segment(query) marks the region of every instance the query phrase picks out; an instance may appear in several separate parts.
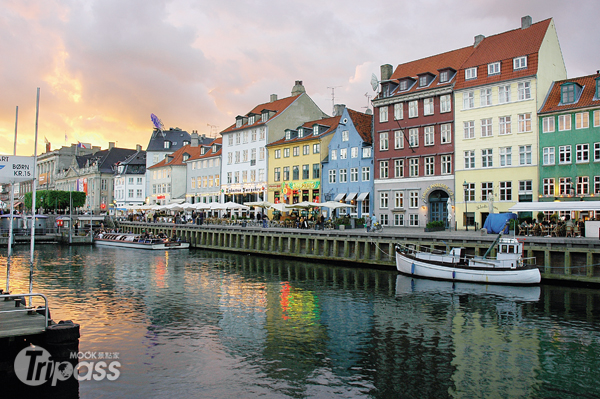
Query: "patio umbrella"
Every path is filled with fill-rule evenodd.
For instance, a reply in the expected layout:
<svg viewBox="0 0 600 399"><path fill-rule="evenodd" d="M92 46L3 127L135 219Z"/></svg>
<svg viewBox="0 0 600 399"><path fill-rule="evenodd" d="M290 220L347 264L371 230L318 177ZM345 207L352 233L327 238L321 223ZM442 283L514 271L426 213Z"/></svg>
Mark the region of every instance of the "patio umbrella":
<svg viewBox="0 0 600 399"><path fill-rule="evenodd" d="M282 212L289 210L289 209L285 203L276 203L278 204L273 204L269 207Z"/></svg>
<svg viewBox="0 0 600 399"><path fill-rule="evenodd" d="M194 210L197 208L193 205L195 204L187 203L188 202L181 204L181 208L182 207L184 211L189 211Z"/></svg>
<svg viewBox="0 0 600 399"><path fill-rule="evenodd" d="M179 204L174 203L165 206L165 209L173 211L182 211L184 210L183 206Z"/></svg>
<svg viewBox="0 0 600 399"><path fill-rule="evenodd" d="M165 206L163 205L158 204L154 205L149 209L154 210L161 210L165 209Z"/></svg>
<svg viewBox="0 0 600 399"><path fill-rule="evenodd" d="M211 204L199 202L200 203L193 204L193 209L200 210L207 210L211 209Z"/></svg>
<svg viewBox="0 0 600 399"><path fill-rule="evenodd" d="M222 205L226 205L224 209L233 210L247 210L251 207L244 205L229 201Z"/></svg>
<svg viewBox="0 0 600 399"><path fill-rule="evenodd" d="M322 207L326 207L332 209L346 208L351 207L355 207L355 205L350 205L350 204L333 201L327 201L327 202L319 204Z"/></svg>
<svg viewBox="0 0 600 399"><path fill-rule="evenodd" d="M306 201L304 201L299 203L288 205L287 206L288 209L305 209L305 210L310 208L317 207L321 206L322 204L314 202Z"/></svg>
<svg viewBox="0 0 600 399"><path fill-rule="evenodd" d="M245 202L244 205L257 208L268 208L272 206L274 204L268 201L256 201L254 202Z"/></svg>
<svg viewBox="0 0 600 399"><path fill-rule="evenodd" d="M209 209L214 210L223 210L227 209L226 205L222 203L214 202L216 203L211 203Z"/></svg>

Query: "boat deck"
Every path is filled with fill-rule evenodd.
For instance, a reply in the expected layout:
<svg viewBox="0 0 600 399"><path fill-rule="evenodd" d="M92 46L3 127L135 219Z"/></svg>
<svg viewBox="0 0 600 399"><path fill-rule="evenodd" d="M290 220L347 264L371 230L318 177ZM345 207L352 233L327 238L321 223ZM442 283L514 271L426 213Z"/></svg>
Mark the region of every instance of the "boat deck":
<svg viewBox="0 0 600 399"><path fill-rule="evenodd" d="M23 305L18 307L14 306L16 301L11 299L6 301L0 297L0 338L38 334L44 332L46 328L45 316L34 311L29 313ZM17 312L13 310L22 310Z"/></svg>

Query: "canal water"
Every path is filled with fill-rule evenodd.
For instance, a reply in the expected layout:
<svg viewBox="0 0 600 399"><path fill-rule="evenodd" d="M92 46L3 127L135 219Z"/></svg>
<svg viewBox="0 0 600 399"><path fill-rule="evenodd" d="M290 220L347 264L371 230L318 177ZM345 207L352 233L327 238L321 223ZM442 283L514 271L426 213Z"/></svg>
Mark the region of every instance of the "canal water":
<svg viewBox="0 0 600 399"><path fill-rule="evenodd" d="M118 380L82 381L79 386L80 397L129 398L133 397L218 398L489 398L600 398L600 290L543 285L539 287L510 287L458 284L412 279L390 271L359 269L281 259L195 250L166 252L108 248L37 246L33 290L48 295L53 320L68 320L81 324L80 352L110 353L122 363ZM17 248L12 269L12 291L28 291L29 255L27 248ZM4 285L6 249L2 250L1 281Z"/></svg>

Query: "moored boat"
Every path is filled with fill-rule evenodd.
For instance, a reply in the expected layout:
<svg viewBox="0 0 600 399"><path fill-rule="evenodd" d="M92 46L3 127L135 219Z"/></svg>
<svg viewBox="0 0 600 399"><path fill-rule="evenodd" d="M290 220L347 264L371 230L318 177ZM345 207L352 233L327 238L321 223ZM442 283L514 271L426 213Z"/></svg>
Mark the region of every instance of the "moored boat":
<svg viewBox="0 0 600 399"><path fill-rule="evenodd" d="M101 233L93 240L97 245L119 247L133 248L155 250L161 250L184 249L189 248L190 243L158 238L146 238L139 234L119 233Z"/></svg>

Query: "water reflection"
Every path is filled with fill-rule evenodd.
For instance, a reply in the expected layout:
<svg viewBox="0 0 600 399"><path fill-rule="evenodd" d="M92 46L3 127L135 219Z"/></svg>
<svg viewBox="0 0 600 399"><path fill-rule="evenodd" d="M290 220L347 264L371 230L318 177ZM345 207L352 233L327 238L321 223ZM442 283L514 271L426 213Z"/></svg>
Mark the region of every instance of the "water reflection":
<svg viewBox="0 0 600 399"><path fill-rule="evenodd" d="M600 294L592 290L548 286L534 287L507 287L449 283L412 279L392 272L344 268L279 259L202 251L166 252L84 247L41 247L37 250L34 289L49 295L53 319L72 319L82 325L81 351L118 351L123 364L119 381L81 382L81 396L138 397L172 396L213 397L363 397L380 398L403 397L575 397L600 395L596 382L600 380L598 317ZM17 249L12 273L14 290L28 289L28 253Z"/></svg>

